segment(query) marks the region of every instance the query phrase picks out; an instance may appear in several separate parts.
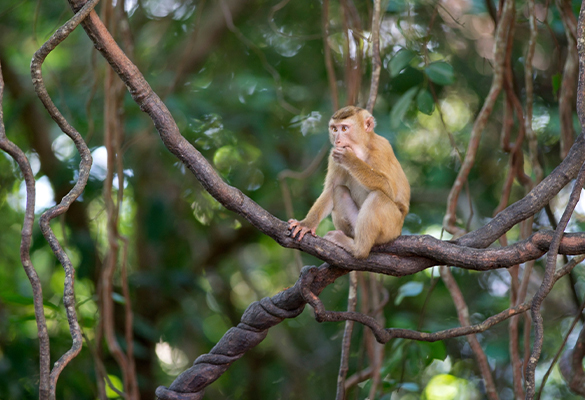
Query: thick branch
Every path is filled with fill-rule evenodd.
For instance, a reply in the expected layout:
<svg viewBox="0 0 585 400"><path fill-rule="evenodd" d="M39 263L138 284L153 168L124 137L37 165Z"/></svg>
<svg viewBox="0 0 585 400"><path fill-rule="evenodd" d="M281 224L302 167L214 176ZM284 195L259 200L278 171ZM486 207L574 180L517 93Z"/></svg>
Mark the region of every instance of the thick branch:
<svg viewBox="0 0 585 400"><path fill-rule="evenodd" d="M237 189L226 184L205 159L189 142L182 137L169 111L136 68L115 43L95 13L91 13L83 25L94 44L126 84L133 98L144 112L150 116L164 143L170 151L190 169L208 192L227 208L243 216L255 227L285 247L298 248L345 269L334 271L337 276L345 274L348 269L364 270L398 276L411 274L434 265L448 264L476 270L486 270L507 267L542 256L548 248L552 234L544 232L537 233L527 240L504 248L481 250L476 248L487 247L519 221L528 218L542 208L575 174L585 155L581 150L585 139L581 135L564 162L525 198L503 211L484 227L463 237L455 243L444 242L427 236L404 236L387 245L378 247L376 251L384 251L392 254L372 253L367 260L356 260L348 253L326 240L307 236L300 243L288 236L287 224L273 216ZM273 310L265 312L264 317L258 317L261 313L258 308L249 308L243 319L244 323L228 332L227 339L219 343L215 349L217 357L204 357L199 359L191 370L182 375L172 387L177 393L195 392L218 377L197 376L197 371L222 372L245 351L242 346L257 343L265 333L265 329L277 323L279 319L298 312L297 307L303 303L296 284L296 289L279 298L279 308L289 311L284 314ZM463 335L480 331L466 326L445 334L414 333L402 330L389 330L389 334L395 337L407 337L420 340L438 340L458 334ZM565 235L561 245L560 253L573 254L585 251L585 234ZM75 9L82 4L82 0L69 0ZM255 327L256 317L264 319L266 323ZM507 313L508 317L522 311L518 307ZM164 398L180 398L171 393L164 392ZM232 340L232 347L224 347Z"/></svg>
<svg viewBox="0 0 585 400"><path fill-rule="evenodd" d="M294 318L302 312L306 303L301 293L302 277L294 286L270 298L265 298L257 302L252 303L245 311L238 326L230 329L209 353L198 358L192 367L181 374L169 388L159 387L156 392L157 396L162 399L201 399L203 395L203 389L214 381L235 361L243 356L247 350L255 346L263 340L269 328L279 323L286 318ZM330 266L326 264L318 268L306 266L301 273L301 277L311 271L311 279L310 292L318 294L339 277L345 275L348 271Z"/></svg>
<svg viewBox="0 0 585 400"><path fill-rule="evenodd" d="M533 189L523 198L505 209L494 217L489 223L473 232L467 234L458 239L457 243L463 246L468 246L480 248L487 247L499 238L502 234L506 232L518 223L532 216L545 207L556 194L573 179L576 177L580 167L585 160L585 154L582 150L585 145L585 137L583 131L576 140L569 153L562 163L554 170L539 184Z"/></svg>
<svg viewBox="0 0 585 400"><path fill-rule="evenodd" d="M152 119L164 143L171 152L188 167L209 193L228 209L242 215L255 227L272 238L284 247L300 249L325 261L343 267L359 270L365 270L397 276L411 274L436 264L446 264L424 250L430 245L448 252L455 245L442 242L447 247L439 246L430 238L421 237L408 239L400 238L388 246L382 246L380 250L392 252L399 251L395 256L384 255L373 253L367 260L355 260L350 254L328 241L321 238L306 236L300 243L289 236L287 224L273 216L237 189L225 183L202 155L182 136L168 109L150 87L142 75L115 43L95 13L91 13L83 23L84 28L94 43L125 83L135 101ZM450 258L455 262L448 264L476 269L476 261L469 258L465 259L458 257L473 249L468 249L462 246L482 248L489 245L518 222L531 216L547 204L575 174L585 158L585 153L580 150L584 146L585 138L581 135L564 161L541 184L536 187L524 198L503 211L484 227L457 240L457 254L452 253ZM492 269L510 265L504 259L490 266L483 265L483 269ZM531 249L529 259L540 257L543 253L535 249ZM431 260L413 256L422 255L438 261L434 264ZM79 6L83 0L70 0L73 4ZM406 255L409 257L397 257L396 255ZM511 265L518 262L517 257ZM408 243L407 247L400 246Z"/></svg>

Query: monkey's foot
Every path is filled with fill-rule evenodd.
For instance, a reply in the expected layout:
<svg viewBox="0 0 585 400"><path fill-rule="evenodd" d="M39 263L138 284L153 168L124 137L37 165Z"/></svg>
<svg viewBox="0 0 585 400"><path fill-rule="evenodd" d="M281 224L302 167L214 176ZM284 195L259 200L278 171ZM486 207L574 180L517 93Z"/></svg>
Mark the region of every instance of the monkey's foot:
<svg viewBox="0 0 585 400"><path fill-rule="evenodd" d="M347 236L340 230L335 230L327 233L324 238L330 241L349 252L351 252L353 240Z"/></svg>

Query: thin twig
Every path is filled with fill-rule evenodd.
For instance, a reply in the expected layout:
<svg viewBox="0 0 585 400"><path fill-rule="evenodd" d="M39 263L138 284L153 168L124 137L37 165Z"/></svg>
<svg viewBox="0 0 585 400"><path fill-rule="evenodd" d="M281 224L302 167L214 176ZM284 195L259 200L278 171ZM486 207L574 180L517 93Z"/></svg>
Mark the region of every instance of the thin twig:
<svg viewBox="0 0 585 400"><path fill-rule="evenodd" d="M469 344L475 356L482 376L484 381L487 397L492 400L498 400L499 398L487 358L475 334L471 334L466 336ZM468 307L461 291L450 270L447 266L440 266L440 275L449 291L456 307L458 318L461 326L469 326L470 324Z"/></svg>
<svg viewBox="0 0 585 400"><path fill-rule="evenodd" d="M362 75L361 72L361 60L362 62L361 52L356 50L352 55L350 42L352 42L357 50L361 47L357 37L362 30L360 20L355 6L351 0L342 0L340 1L343 12L343 29L345 37L344 47L345 61L345 82L347 93L346 104L355 105L359 99Z"/></svg>
<svg viewBox="0 0 585 400"><path fill-rule="evenodd" d="M585 308L585 299L581 304L581 305L569 329L566 333L562 343L561 344L550 365L542 380L536 399L540 400L543 391L547 381L553 369L561 355L566 344L572 332L576 325L580 321L583 312ZM576 265L585 260L585 256L582 255L572 260Z"/></svg>
<svg viewBox="0 0 585 400"><path fill-rule="evenodd" d="M527 0L529 17L530 34L527 52L525 62L525 84L526 96L525 117L524 121L526 134L529 141L529 151L532 167L535 177L535 183L539 183L543 177L543 170L538 159L538 143L536 135L532 128L533 110L533 68L532 63L536 46L537 33L535 0Z"/></svg>
<svg viewBox="0 0 585 400"><path fill-rule="evenodd" d="M328 40L329 36L329 0L323 0L322 13L322 23L324 56L329 86L331 94L333 109L338 111L339 105L336 77L331 50Z"/></svg>
<svg viewBox="0 0 585 400"><path fill-rule="evenodd" d="M129 88L133 98L152 119L164 143L173 154L186 164L210 193L229 209L241 214L260 230L268 234L284 246L299 248L323 258L335 255L335 263L345 268L368 269L386 273L405 274L424 268L433 263L427 256L434 258L435 254L450 248L458 251L449 255L460 261L472 253L476 256L467 266L485 263L482 268L491 269L502 267L502 264L488 264L482 255L502 255L511 248L498 250L492 254L493 249L479 251L468 247L453 245L447 242L438 242L432 250L426 246L435 242L426 237L401 237L388 246L391 254L372 254L368 260L361 263L318 238L308 238L299 243L279 233L286 230L286 223L276 219L236 189L225 184L196 149L181 136L168 110L148 85L136 67L127 60L101 26L99 19L92 15L84 26L92 40L123 79ZM301 302L292 288L270 300L256 303L245 313L241 324L229 331L210 354L203 356L174 382L170 389L160 388L156 391L167 398L177 393L193 393L198 397L204 387L220 375L247 350L260 342L264 337L269 326L273 326L285 318L297 315ZM552 174L533 190L533 195L502 212L483 228L458 240L459 244L465 243L469 246L486 247L488 241L499 236L519 219L523 220L532 215L557 192L573 175L577 160L581 160L579 152L576 148ZM390 333L436 340L442 336L430 337L420 333L394 331ZM255 312L259 307L270 312L259 321ZM526 253L522 253L520 257L506 254L506 260L511 260L516 265ZM521 311L517 308L497 317L504 319ZM540 233L536 233L531 240L522 243L526 246L533 246ZM238 345L237 355L225 356L227 349L231 349ZM578 242L582 241L578 235L566 235L567 244L574 238ZM395 252L409 248L409 255L395 256ZM533 255L542 253L541 248L531 248L527 251ZM387 265L400 262L400 269L393 270ZM348 270L336 269L331 274L344 274ZM460 329L448 333L453 334L462 333ZM287 308L274 307L276 303ZM583 144L583 137L577 143ZM493 318L488 323L495 323Z"/></svg>
<svg viewBox="0 0 585 400"><path fill-rule="evenodd" d="M336 400L344 400L346 391L346 379L348 371L349 358L350 354L351 337L353 332L354 322L348 320L345 324L344 332L341 349L341 358L337 382ZM357 298L357 272L353 271L349 274L348 312L353 312L356 310Z"/></svg>
<svg viewBox="0 0 585 400"><path fill-rule="evenodd" d="M533 399L535 392L535 373L537 364L541 354L544 337L543 319L540 312L540 308L544 300L554 285L554 281L553 277L559 252L560 243L565 229L576 205L580 197L581 191L585 182L585 164L583 164L575 182L569 201L553 237L547 256L547 260L545 272L542 283L534 298L531 308L531 312L534 328L534 339L533 348L526 369L526 399Z"/></svg>
<svg viewBox="0 0 585 400"><path fill-rule="evenodd" d="M470 139L464 161L461 167L448 197L447 204L447 208L443 224L445 230L455 235L460 235L463 231L456 226L456 216L457 202L462 188L475 162L475 158L482 132L486 126L488 118L492 111L503 84L504 76L504 67L507 35L510 25L513 20L514 0L506 0L504 4L503 13L499 21L495 37L496 42L494 55L495 61L494 70L494 74L491 87L483 106L475 121L470 137Z"/></svg>
<svg viewBox="0 0 585 400"><path fill-rule="evenodd" d="M381 13L381 0L374 0L374 9L372 17L372 72L370 88L370 92L366 108L372 114L377 97L381 69L380 48L380 35Z"/></svg>
<svg viewBox="0 0 585 400"><path fill-rule="evenodd" d="M123 351L116 337L113 296L114 292L113 284L114 274L118 263L120 234L118 230L119 214L123 199L123 189L124 181L121 145L123 137L120 108L123 101L124 90L122 82L115 75L113 69L109 68L106 72L104 104L104 120L106 121L104 137L107 151L107 170L103 188L103 195L107 213L107 233L108 245L101 277L101 298L103 327L108 348L120 367L125 392L124 397L132 400L139 399L138 386L132 352L133 348L133 338L131 326L126 325L124 330L127 341L127 352ZM125 286L125 318L127 323L132 320L131 302ZM108 20L110 20L113 34L117 25L114 19L112 5L103 8L109 11ZM118 181L117 203L113 198L113 181L116 174Z"/></svg>
<svg viewBox="0 0 585 400"><path fill-rule="evenodd" d="M21 233L20 256L23 267L32 287L35 318L37 326L39 341L39 399L50 399L50 344L43 302L42 286L38 274L31 261L30 252L34 220L35 196L35 181L31 166L24 152L7 138L3 118L3 104L4 82L0 63L0 149L9 154L17 163L23 175L26 187L26 201L25 214Z"/></svg>
<svg viewBox="0 0 585 400"><path fill-rule="evenodd" d="M431 342L457 337L484 332L491 327L512 317L526 312L532 307L536 300L536 295L530 301L526 301L519 305L507 309L490 317L478 324L458 327L432 333L415 331L410 329L384 328L373 317L357 312L345 312L327 311L318 296L310 289L314 279L320 272L319 268L309 267L304 272L299 280L301 292L304 300L313 307L317 322L335 322L351 320L361 323L371 329L379 343L385 343L396 338L400 338ZM553 284L570 272L578 263L576 258L554 273L550 278Z"/></svg>
<svg viewBox="0 0 585 400"><path fill-rule="evenodd" d="M577 44L579 64L578 84L576 105L578 116L582 130L585 126L585 40L582 39L585 37L585 0L583 0L578 19L577 32Z"/></svg>
<svg viewBox="0 0 585 400"><path fill-rule="evenodd" d="M577 22L573 11L571 2L566 0L556 0L556 4L563 24L567 41L567 53L563 71L561 86L558 93L559 103L560 125L560 150L561 158L564 158L567 154L574 141L575 131L573 123L573 112L575 105L575 99L579 67L577 47Z"/></svg>
<svg viewBox="0 0 585 400"><path fill-rule="evenodd" d="M463 164L463 158L461 152L456 143L452 133L448 128L445 122L444 117L441 106L438 99L433 83L429 81L429 87L440 118L441 124L448 137L451 147L460 163ZM465 187L466 195L468 200L469 214L467 221L465 230L468 231L470 230L471 224L474 214L474 209L469 184L469 183L466 179L465 183Z"/></svg>
<svg viewBox="0 0 585 400"><path fill-rule="evenodd" d="M36 51L31 62L31 70L32 80L36 93L51 116L62 130L66 134L73 140L81 158L79 169L79 178L72 190L63 198L59 204L44 212L40 219L41 231L65 270L65 279L63 301L65 307L72 340L72 347L56 361L50 375L49 399L54 399L56 386L59 375L71 360L81 351L82 339L75 308L74 277L74 270L73 265L54 234L50 226L50 220L66 212L70 206L81 194L85 187L89 178L89 173L92 161L90 152L82 137L66 120L61 114L52 101L43 82L42 71L42 65L48 54L60 44L89 14L100 0L90 0L65 24L54 33L49 40Z"/></svg>

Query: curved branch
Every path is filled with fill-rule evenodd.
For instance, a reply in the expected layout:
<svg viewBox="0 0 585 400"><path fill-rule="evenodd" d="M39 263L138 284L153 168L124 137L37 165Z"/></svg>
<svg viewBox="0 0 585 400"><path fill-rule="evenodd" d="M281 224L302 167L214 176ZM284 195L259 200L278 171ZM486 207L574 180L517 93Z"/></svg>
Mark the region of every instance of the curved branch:
<svg viewBox="0 0 585 400"><path fill-rule="evenodd" d="M182 136L168 109L161 100L152 90L136 66L128 59L109 34L96 14L92 12L82 24L88 35L98 49L126 84L133 98L144 112L150 116L165 146L181 161L187 166L207 191L225 207L241 215L260 231L271 237L284 247L300 249L325 261L341 267L382 273L397 276L411 274L437 264L448 264L478 270L477 261L467 256L475 251L467 247L485 248L518 222L531 216L547 204L574 175L585 158L585 152L580 151L585 144L585 138L582 134L575 143L566 159L544 180L524 198L502 211L485 226L462 237L454 243L443 242L427 237L401 237L390 244L379 247L376 251L389 251L394 255L372 253L366 260L356 260L350 254L323 238L307 236L300 242L290 237L286 222L279 220L237 189L225 183L201 153ZM532 247L521 257L515 257L511 265L541 256L546 252ZM480 269L490 269L511 266L507 261L497 258L491 266L488 256ZM428 245L444 254L432 254L426 250ZM75 7L79 7L83 0L69 0ZM448 252L453 263L442 261ZM535 239L543 239L536 234Z"/></svg>
<svg viewBox="0 0 585 400"><path fill-rule="evenodd" d="M314 308L317 322L328 321L334 322L347 321L359 322L371 329L379 343L386 343L393 338L400 338L431 342L483 332L495 325L511 317L525 312L530 309L532 301L527 301L515 307L510 308L488 318L479 324L453 328L433 333L423 332L406 329L384 328L372 317L356 312L342 312L326 311L318 296L325 287L347 273L347 270L329 266L325 264L320 267L305 267L301 272L301 276L294 286L270 298L265 298L258 302L254 302L246 309L238 326L229 330L209 354L199 357L191 368L181 374L169 388L159 387L156 392L159 399L173 400L202 399L204 388L221 376L233 362L242 357L245 352L259 343L259 339L265 337L268 329L285 319L293 317L302 311L304 304L309 303ZM553 275L554 283L570 272L583 258L577 257Z"/></svg>
<svg viewBox="0 0 585 400"><path fill-rule="evenodd" d="M560 371L571 390L580 395L585 397L585 372L583 368L583 359L585 356L585 327L583 327L575 345L572 349L568 349L563 355L559 364Z"/></svg>
<svg viewBox="0 0 585 400"><path fill-rule="evenodd" d="M332 283L339 277L345 275L348 271L326 265L318 267L305 267L301 273L301 277L294 286L270 298L265 298L250 305L242 315L240 324L236 327L230 329L209 353L199 357L191 368L183 372L172 384L168 389L162 386L157 389L156 394L160 399L202 399L204 388L221 376L233 362L240 358L250 349L262 341L266 335L269 328L281 322L286 318L294 318L302 312L306 303L301 293L303 277L310 273L311 277L310 289L312 293L319 293L327 286Z"/></svg>
<svg viewBox="0 0 585 400"><path fill-rule="evenodd" d="M499 213L487 224L473 232L467 234L458 239L457 243L463 246L469 246L479 248L487 247L495 241L502 235L518 223L532 216L545 207L556 194L573 179L576 177L580 167L585 160L585 154L582 150L585 145L585 136L583 131L576 140L568 155L558 167L554 170L523 198L505 209Z"/></svg>
<svg viewBox="0 0 585 400"><path fill-rule="evenodd" d="M0 149L9 154L17 163L23 175L26 187L26 202L25 213L21 235L20 256L23 267L32 287L34 309L39 341L39 382L39 398L44 399L49 398L50 394L50 344L43 302L42 286L37 272L32 263L30 255L34 219L35 197L35 181L31 166L24 152L16 145L7 138L4 125L2 104L3 102L4 82L0 63Z"/></svg>
<svg viewBox="0 0 585 400"><path fill-rule="evenodd" d="M506 0L504 4L502 16L498 22L495 40L496 44L494 54L495 59L494 74L491 87L481 110L474 123L464 161L461 167L448 197L447 204L447 208L443 223L444 228L449 232L457 236L464 233L464 230L456 227L456 211L459 195L474 163L481 135L487 123L488 118L492 111L502 87L504 79L504 68L506 47L506 38L513 19L514 0Z"/></svg>
<svg viewBox="0 0 585 400"><path fill-rule="evenodd" d="M477 270L487 270L506 267L543 256L553 235L544 231L537 233L527 240L504 248L481 250L477 249L489 245L516 223L534 214L541 208L572 178L585 155L581 150L585 139L581 135L562 164L526 197L500 213L486 226L465 236L453 243L445 242L426 236L404 236L385 246L380 246L375 250L390 252L391 254L372 253L367 260L356 260L348 253L326 240L307 236L301 243L288 236L287 224L273 216L237 189L226 184L206 160L180 133L168 109L161 100L152 90L142 75L115 43L95 13L91 13L83 23L84 28L94 44L126 84L133 98L144 112L150 116L165 146L190 169L207 191L228 209L242 215L255 227L285 247L301 249L344 269L335 269L336 276L341 276L351 270L364 270L398 276L411 274L434 265L449 264ZM226 349L226 341L218 342L216 357L198 359L190 372L181 376L171 388L178 393L196 392L208 378L205 371L225 371L229 365L243 354L242 348L260 339L261 330L273 325L268 324L258 327L245 323L229 332L228 338L241 338ZM565 235L561 243L560 253L585 252L585 234ZM296 310L296 306L304 303L296 285L297 289L284 292L287 299L279 298L283 310ZM421 340L439 340L444 337L438 334L414 333L402 330L389 330L392 337L406 337ZM477 327L456 328L447 335L479 332ZM256 306L249 309L243 318L251 323L250 315L263 314ZM286 316L275 316L265 310L263 319L275 321ZM518 307L507 313L504 319L521 311ZM76 9L83 0L69 0ZM173 398L174 394L163 394L164 398ZM200 378L197 371L204 373Z"/></svg>
<svg viewBox="0 0 585 400"><path fill-rule="evenodd" d="M541 284L537 292L534 297L531 308L531 313L534 325L534 340L532 352L527 364L526 371L526 398L533 399L535 392L535 375L537 364L541 354L544 337L543 319L540 310L542 303L551 290L554 284L554 276L560 244L566 227L580 197L581 191L585 183L585 162L580 171L574 186L568 203L551 241L549 250L547 254L547 259L545 273Z"/></svg>
<svg viewBox="0 0 585 400"><path fill-rule="evenodd" d="M585 0L583 0L578 20L577 31L577 44L579 64L578 84L576 104L577 112L582 129L585 127L585 42L583 39L585 36ZM572 149L576 146L572 146Z"/></svg>
<svg viewBox="0 0 585 400"><path fill-rule="evenodd" d="M563 351L563 349L572 333L576 325L581 319L585 306L585 301L583 301L577 312L569 329L565 334L562 342L557 353L555 355L547 371L542 379L536 399L540 400L542 394L546 383ZM584 339L581 337L582 333L581 333L576 346L572 349L568 350L567 353L571 353L577 356L579 361L578 367L575 371L585 377L583 373L582 360L585 355L585 353L579 354L579 351L574 351ZM578 385L578 388L573 387L572 380L570 375L565 375L564 367L562 363L559 366L564 378L572 390L578 393L584 389L583 385ZM585 259L584 255L579 258ZM579 347L583 347L582 343Z"/></svg>
<svg viewBox="0 0 585 400"><path fill-rule="evenodd" d="M482 377L483 377L485 388L487 398L491 400L499 400L498 394L490 368L487 357L476 335L471 334L466 337L475 357ZM460 288L452 274L450 268L446 266L440 266L440 275L452 298L455 305L459 321L462 327L471 325L469 315L469 309Z"/></svg>
<svg viewBox="0 0 585 400"><path fill-rule="evenodd" d="M72 347L56 361L50 375L50 389L49 398L55 398L56 384L60 374L68 363L80 353L82 344L82 337L76 314L74 286L74 268L69 258L57 239L50 226L50 220L66 212L70 206L82 193L88 180L92 159L89 149L81 136L64 118L52 101L43 82L42 71L42 64L50 52L56 48L79 24L93 9L100 0L90 0L70 20L55 32L48 41L43 44L40 49L36 51L31 62L31 72L32 80L36 93L51 116L65 134L73 140L81 158L79 170L79 179L69 193L63 198L59 204L44 212L40 219L41 230L48 243L65 270L65 277L63 301L65 306L72 339Z"/></svg>
<svg viewBox="0 0 585 400"><path fill-rule="evenodd" d="M332 322L352 320L363 324L372 330L377 340L381 343L387 343L390 339L399 338L431 342L483 332L491 327L512 317L528 311L536 299L534 298L514 307L509 308L488 318L479 324L452 328L433 333L416 331L408 329L389 328L385 329L372 317L356 312L344 312L326 311L317 293L313 291L311 278L319 276L320 271L314 269L305 269L306 273L300 277L302 297L315 309L316 320L319 322L328 321ZM553 284L566 275L583 260L582 256L568 262L562 269L552 275Z"/></svg>

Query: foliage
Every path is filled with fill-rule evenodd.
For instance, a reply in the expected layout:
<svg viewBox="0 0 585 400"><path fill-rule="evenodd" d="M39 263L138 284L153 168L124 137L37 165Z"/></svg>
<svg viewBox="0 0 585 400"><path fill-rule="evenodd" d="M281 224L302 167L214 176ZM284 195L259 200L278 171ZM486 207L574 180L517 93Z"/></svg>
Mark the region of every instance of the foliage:
<svg viewBox="0 0 585 400"><path fill-rule="evenodd" d="M293 1L285 4L262 0L230 2L235 29L230 30L221 11L221 1L124 1L131 36L119 29L116 37L166 103L185 138L202 152L224 179L282 220L287 220L279 172L306 168L327 142L327 121L333 110L323 49L320 1ZM200 355L208 352L251 303L294 284L300 272L292 252L258 232L240 217L222 207L164 147L151 124L125 93L118 113L123 123L123 175L114 179L114 196L123 180L124 198L120 209L119 232L128 238L129 285L134 313L134 344L141 398L151 398L157 385L168 385ZM381 37L382 72L376 108L377 132L389 139L411 182L414 198L402 233L451 238L442 228L448 194L459 170L476 116L489 92L492 76L494 24L485 3L477 0L433 2L416 0L387 2ZM108 249L107 214L103 188L106 177L104 104L109 100L102 88L107 66L79 28L47 58L43 71L48 89L58 107L89 144L94 160L87 188L66 216L51 223L75 267L77 311L86 342L82 351L60 377L56 398L98 398L95 357L99 277ZM72 14L64 2L24 2L9 0L0 4L0 59L6 85L3 106L7 136L28 154L37 183L37 215L64 195L78 176L79 157L70 140L58 130L35 97L28 72L33 52ZM265 341L234 364L228 372L206 390L206 399L330 399L336 383L344 324L315 322L308 307L302 314L273 328ZM20 265L19 251L24 205L24 185L14 162L2 152L0 168L0 399L38 398L38 344L30 285ZM397 340L385 345L379 399L478 399L485 395L480 372L465 338L432 343ZM557 95L567 44L561 17L556 7L538 3L540 19L534 64L535 103L532 124L546 175L559 163L561 119ZM390 298L382 313L387 326L432 332L460 325L450 293L433 269L410 277L379 277ZM470 198L460 199L460 225L476 229L490 219L499 203L510 156L499 145L506 102L500 99L484 130L476 162L468 179ZM70 335L63 306L63 271L35 223L32 260L41 278L53 362L70 347ZM583 296L583 272L579 266L567 281L557 285L543 307L546 337L539 372L542 376L560 346ZM469 307L471 323L477 323L509 306L510 276L506 270L478 271L452 270ZM507 326L502 323L477 336L491 364L501 399L512 398ZM342 6L331 2L327 43L333 54L341 103L347 98ZM304 180L288 180L297 218L303 216L321 191L325 170L323 162L314 174ZM354 1L357 16L365 23L352 51L364 58L364 82L359 85L361 104L367 99L371 49L367 40L372 8L370 1ZM524 2L517 2L515 42L511 58L516 81L523 82L527 26ZM350 357L350 375L367 367L367 330L356 324ZM348 279L341 278L323 292L321 298L328 309L347 308ZM122 273L114 274L114 299L118 339L124 349ZM575 398L555 369L542 398ZM122 387L119 365L101 342L104 363L114 387ZM580 202L568 230L581 231L585 211ZM351 390L359 399L367 398L373 380L365 380ZM552 204L558 220L570 192L562 192ZM520 184L513 185L509 204L526 195ZM536 217L535 228L551 228L544 211ZM517 228L508 234L508 242L519 241L522 235ZM318 259L302 254L302 265L320 264ZM320 235L333 227L329 220L320 225ZM538 260L534 273L541 278L544 263ZM526 173L533 176L533 165L526 160ZM118 396L108 386L107 397Z"/></svg>

